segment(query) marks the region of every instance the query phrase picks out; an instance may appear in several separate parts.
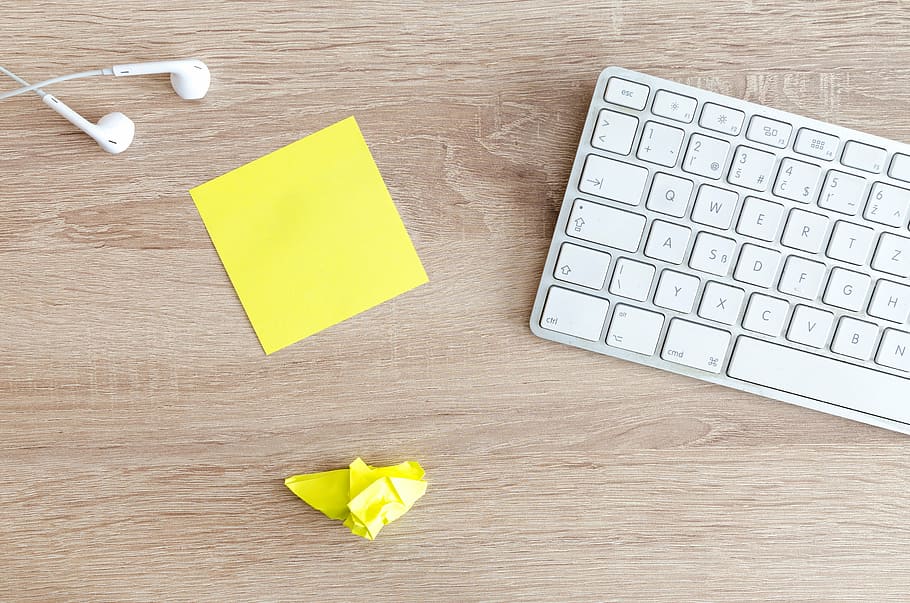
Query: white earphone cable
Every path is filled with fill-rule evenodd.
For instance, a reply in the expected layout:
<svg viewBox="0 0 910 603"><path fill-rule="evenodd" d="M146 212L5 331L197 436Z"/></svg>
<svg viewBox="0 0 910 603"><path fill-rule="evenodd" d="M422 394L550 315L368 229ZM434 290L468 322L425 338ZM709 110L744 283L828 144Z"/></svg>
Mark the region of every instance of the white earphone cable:
<svg viewBox="0 0 910 603"><path fill-rule="evenodd" d="M20 88L6 93L0 94L0 100L5 99L25 93L38 90L44 87L70 80L90 77L104 75L113 75L112 69L97 69L99 70L88 71L71 74L54 78ZM21 80L15 76L11 75L9 71L0 67L0 70L21 82ZM44 95L45 94L42 90L39 94Z"/></svg>
<svg viewBox="0 0 910 603"><path fill-rule="evenodd" d="M27 81L5 68L0 65L0 72L10 77L10 78L27 87L31 85ZM41 88L36 88L34 91L43 98L47 93L40 89Z"/></svg>

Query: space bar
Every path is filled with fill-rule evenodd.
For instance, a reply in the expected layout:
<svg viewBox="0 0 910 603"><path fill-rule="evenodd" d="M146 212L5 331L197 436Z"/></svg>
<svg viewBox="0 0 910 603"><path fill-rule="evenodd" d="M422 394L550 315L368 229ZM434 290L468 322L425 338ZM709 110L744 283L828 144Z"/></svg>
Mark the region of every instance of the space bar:
<svg viewBox="0 0 910 603"><path fill-rule="evenodd" d="M910 380L749 337L739 336L727 373L731 378L816 400L903 423L910 424Z"/></svg>

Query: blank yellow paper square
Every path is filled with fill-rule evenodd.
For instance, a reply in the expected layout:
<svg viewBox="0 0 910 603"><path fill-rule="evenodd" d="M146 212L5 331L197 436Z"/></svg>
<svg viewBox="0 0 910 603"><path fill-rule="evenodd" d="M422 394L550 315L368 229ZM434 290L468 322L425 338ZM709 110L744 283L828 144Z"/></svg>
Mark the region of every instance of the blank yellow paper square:
<svg viewBox="0 0 910 603"><path fill-rule="evenodd" d="M266 355L427 282L427 276L353 116L197 187L189 191Z"/></svg>

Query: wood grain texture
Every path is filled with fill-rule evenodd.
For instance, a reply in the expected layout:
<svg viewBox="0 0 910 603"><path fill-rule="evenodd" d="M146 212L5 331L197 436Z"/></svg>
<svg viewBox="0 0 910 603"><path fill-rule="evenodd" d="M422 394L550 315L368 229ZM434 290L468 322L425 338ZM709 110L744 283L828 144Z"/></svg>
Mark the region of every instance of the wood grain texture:
<svg viewBox="0 0 910 603"><path fill-rule="evenodd" d="M162 77L72 82L53 91L89 119L121 110L137 122L136 142L126 154L111 158L32 97L0 103L0 600L615 601L906 601L910 574L908 441L904 436L538 340L527 327L532 300L594 82L601 68L615 64L910 142L907 3L881 0L608 2L297 2L204 0L184 3L100 0L89 2L12 2L3 7L2 64L30 80L117 63L192 55L209 62L214 80L210 95L197 104L179 100ZM351 114L356 115L430 276L431 283L272 356L263 355L186 190ZM415 508L372 543L360 540L296 500L281 484L286 475L345 466L357 454L376 464L418 458L428 470L431 490Z"/></svg>

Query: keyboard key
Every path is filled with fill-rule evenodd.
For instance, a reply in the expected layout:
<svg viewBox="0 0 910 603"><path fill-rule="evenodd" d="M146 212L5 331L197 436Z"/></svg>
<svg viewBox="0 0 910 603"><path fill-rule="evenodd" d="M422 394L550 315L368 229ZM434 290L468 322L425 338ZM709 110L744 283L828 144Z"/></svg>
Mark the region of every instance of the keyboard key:
<svg viewBox="0 0 910 603"><path fill-rule="evenodd" d="M698 233L688 265L693 269L719 276L725 276L729 273L737 244L734 240L718 236L705 232Z"/></svg>
<svg viewBox="0 0 910 603"><path fill-rule="evenodd" d="M841 160L844 165L868 172L877 174L883 170L887 154L885 149L868 145L854 141L848 141L845 145Z"/></svg>
<svg viewBox="0 0 910 603"><path fill-rule="evenodd" d="M822 249L830 220L826 216L797 209L792 209L781 239L782 245L812 253L817 253Z"/></svg>
<svg viewBox="0 0 910 603"><path fill-rule="evenodd" d="M594 155L588 155L582 173L579 184L579 191L633 206L640 204L649 170L623 162Z"/></svg>
<svg viewBox="0 0 910 603"><path fill-rule="evenodd" d="M872 316L899 323L906 323L910 317L910 286L903 285L882 279L876 285L869 307L868 313Z"/></svg>
<svg viewBox="0 0 910 603"><path fill-rule="evenodd" d="M749 244L744 244L734 273L734 279L761 287L768 288L773 285L781 259L781 254L773 250Z"/></svg>
<svg viewBox="0 0 910 603"><path fill-rule="evenodd" d="M692 215L692 221L702 224L726 230L730 227L739 196L736 192L708 185L702 185L699 189Z"/></svg>
<svg viewBox="0 0 910 603"><path fill-rule="evenodd" d="M839 144L839 138L833 135L806 128L802 128L798 133L794 146L794 152L828 161L833 160L836 156Z"/></svg>
<svg viewBox="0 0 910 603"><path fill-rule="evenodd" d="M683 217L688 209L690 197L694 186L692 181L663 173L657 173L654 177L645 207L653 211L676 217Z"/></svg>
<svg viewBox="0 0 910 603"><path fill-rule="evenodd" d="M691 233L691 229L656 219L652 224L651 231L643 255L675 264L681 264L686 251Z"/></svg>
<svg viewBox="0 0 910 603"><path fill-rule="evenodd" d="M890 177L906 182L910 182L910 156L897 153L893 157L888 173Z"/></svg>
<svg viewBox="0 0 910 603"><path fill-rule="evenodd" d="M664 321L664 315L621 304L616 307L606 340L606 343L610 346L650 356L654 354L657 346Z"/></svg>
<svg viewBox="0 0 910 603"><path fill-rule="evenodd" d="M872 185L864 216L869 221L896 227L902 227L907 222L908 210L910 210L910 190L882 183L877 182Z"/></svg>
<svg viewBox="0 0 910 603"><path fill-rule="evenodd" d="M710 281L706 286L702 295L698 313L699 317L727 325L732 325L736 323L746 293L741 289Z"/></svg>
<svg viewBox="0 0 910 603"><path fill-rule="evenodd" d="M874 242L875 233L873 229L842 221L837 221L833 230L827 251L828 257L856 265L865 265Z"/></svg>
<svg viewBox="0 0 910 603"><path fill-rule="evenodd" d="M599 298L557 287L550 287L540 323L542 328L592 341L598 341L609 309L609 301Z"/></svg>
<svg viewBox="0 0 910 603"><path fill-rule="evenodd" d="M643 301L648 298L651 287L656 270L654 266L640 262L623 258L617 261L610 287L610 292L615 295L639 301Z"/></svg>
<svg viewBox="0 0 910 603"><path fill-rule="evenodd" d="M808 204L814 200L819 178L822 170L817 166L792 159L786 158L782 160L773 191L773 195Z"/></svg>
<svg viewBox="0 0 910 603"><path fill-rule="evenodd" d="M889 233L883 233L880 238L879 244L872 262L872 268L893 275L903 277L910 277L910 239L893 235Z"/></svg>
<svg viewBox="0 0 910 603"><path fill-rule="evenodd" d="M606 101L615 104L638 110L643 109L646 105L649 92L648 86L616 77L611 77L608 82L605 98Z"/></svg>
<svg viewBox="0 0 910 603"><path fill-rule="evenodd" d="M842 317L839 323L830 349L835 353L847 356L863 361L869 360L874 352L879 330L877 325L847 317Z"/></svg>
<svg viewBox="0 0 910 603"><path fill-rule="evenodd" d="M685 171L713 179L720 179L723 173L730 147L729 142L698 134L692 134L682 167Z"/></svg>
<svg viewBox="0 0 910 603"><path fill-rule="evenodd" d="M680 147L685 134L683 130L654 122L648 122L644 128L637 153L637 158L668 167L673 167L678 160Z"/></svg>
<svg viewBox="0 0 910 603"><path fill-rule="evenodd" d="M712 103L706 103L703 108L699 122L701 127L733 136L737 136L740 132L745 116L743 112L732 108Z"/></svg>
<svg viewBox="0 0 910 603"><path fill-rule="evenodd" d="M788 146L793 127L789 124L757 115L752 117L749 127L746 134L746 138L752 141L766 144L778 148L784 148Z"/></svg>
<svg viewBox="0 0 910 603"><path fill-rule="evenodd" d="M858 311L865 306L866 296L871 285L871 278L867 275L836 267L832 269L823 299L824 303L836 307L852 311Z"/></svg>
<svg viewBox="0 0 910 603"><path fill-rule="evenodd" d="M777 235L784 216L784 205L752 197L748 197L744 202L736 229L738 233L769 242L777 239Z"/></svg>
<svg viewBox="0 0 910 603"><path fill-rule="evenodd" d="M910 334L892 329L886 329L875 360L877 364L906 372L910 372ZM905 391L902 400L905 402L909 394Z"/></svg>
<svg viewBox="0 0 910 603"><path fill-rule="evenodd" d="M777 338L781 333L785 325L790 306L787 301L753 292L742 323L744 329Z"/></svg>
<svg viewBox="0 0 910 603"><path fill-rule="evenodd" d="M824 281L827 269L825 264L808 260L798 256L791 256L787 259L778 287L780 292L810 300L815 300L818 296Z"/></svg>
<svg viewBox="0 0 910 603"><path fill-rule="evenodd" d="M798 304L794 311L786 337L790 341L817 348L824 348L834 321L834 314L814 308Z"/></svg>
<svg viewBox="0 0 910 603"><path fill-rule="evenodd" d="M591 202L578 199L574 203L573 208L566 227L566 233L570 236L627 251L635 252L639 247L646 222L646 218L640 215Z"/></svg>
<svg viewBox="0 0 910 603"><path fill-rule="evenodd" d="M831 403L849 409L880 417L887 417L910 424L910 405L905 403L910 396L910 380L867 368L741 335L736 344L727 372L732 378L818 401Z"/></svg>
<svg viewBox="0 0 910 603"><path fill-rule="evenodd" d="M589 249L565 242L561 247L554 271L554 278L597 290L603 289L611 259L610 254Z"/></svg>
<svg viewBox="0 0 910 603"><path fill-rule="evenodd" d="M747 147L741 146L737 148L728 178L729 183L762 192L766 190L771 179L771 175L776 159L774 154Z"/></svg>
<svg viewBox="0 0 910 603"><path fill-rule="evenodd" d="M596 126L592 138L592 146L601 149L624 155L629 155L637 129L638 121L637 117L602 109L599 114Z"/></svg>
<svg viewBox="0 0 910 603"><path fill-rule="evenodd" d="M717 374L721 372L726 356L731 336L728 332L675 318L670 323L661 356L666 361Z"/></svg>
<svg viewBox="0 0 910 603"><path fill-rule="evenodd" d="M689 123L693 120L697 104L696 99L664 90L658 90L655 96L652 108L652 112L657 115L685 123Z"/></svg>
<svg viewBox="0 0 910 603"><path fill-rule="evenodd" d="M845 173L831 170L827 176L818 201L818 205L823 208L830 209L837 212L852 216L858 213L862 205L866 182L863 178Z"/></svg>
<svg viewBox="0 0 910 603"><path fill-rule="evenodd" d="M691 313L698 291L700 280L696 277L670 270L664 270L661 275L654 298L655 305L682 313Z"/></svg>

